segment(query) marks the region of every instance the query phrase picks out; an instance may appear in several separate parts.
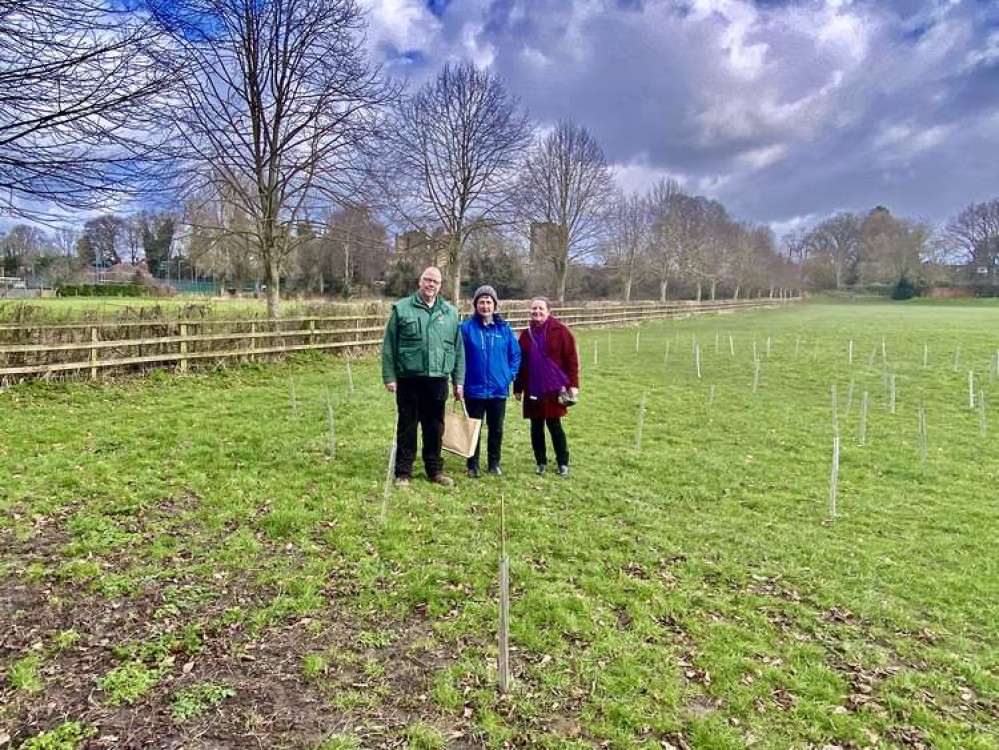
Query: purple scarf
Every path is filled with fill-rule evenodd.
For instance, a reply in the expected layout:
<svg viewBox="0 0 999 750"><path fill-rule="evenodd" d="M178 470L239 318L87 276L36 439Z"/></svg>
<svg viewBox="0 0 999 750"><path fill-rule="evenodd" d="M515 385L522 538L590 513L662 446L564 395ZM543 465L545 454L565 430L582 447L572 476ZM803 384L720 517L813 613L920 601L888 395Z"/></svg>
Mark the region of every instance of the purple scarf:
<svg viewBox="0 0 999 750"><path fill-rule="evenodd" d="M540 398L545 395L558 392L569 384L569 378L548 353L547 336L549 326L547 320L539 326L530 321L528 331L532 344L528 371L529 389L532 398Z"/></svg>

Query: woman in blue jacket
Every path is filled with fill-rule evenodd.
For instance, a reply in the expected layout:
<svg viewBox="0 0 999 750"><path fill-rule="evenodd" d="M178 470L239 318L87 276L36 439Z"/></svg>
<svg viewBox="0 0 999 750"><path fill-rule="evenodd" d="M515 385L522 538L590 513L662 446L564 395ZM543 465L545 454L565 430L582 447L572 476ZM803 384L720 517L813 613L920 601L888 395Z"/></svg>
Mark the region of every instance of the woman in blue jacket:
<svg viewBox="0 0 999 750"><path fill-rule="evenodd" d="M487 449L489 474L501 475L501 450L506 403L511 384L519 369L521 354L519 344L509 324L498 313L498 300L494 287L483 285L476 290L473 299L475 314L461 324L466 360L464 395L468 415L474 418L484 419L488 432ZM480 452L477 444L475 454L467 461L468 475L473 478L480 477L479 458Z"/></svg>

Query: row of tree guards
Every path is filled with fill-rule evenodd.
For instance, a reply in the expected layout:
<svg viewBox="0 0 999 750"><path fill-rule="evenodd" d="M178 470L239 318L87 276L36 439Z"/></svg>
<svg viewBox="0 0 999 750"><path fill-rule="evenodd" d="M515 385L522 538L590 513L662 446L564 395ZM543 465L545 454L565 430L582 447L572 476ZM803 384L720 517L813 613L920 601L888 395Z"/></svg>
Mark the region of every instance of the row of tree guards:
<svg viewBox="0 0 999 750"><path fill-rule="evenodd" d="M842 439L840 433L840 416L837 384L831 384L832 454L828 501L828 518L830 522L836 518L838 485ZM979 438L986 439L988 426L987 396L982 379L974 370L969 370L967 380L967 404L969 409L978 411ZM897 374L888 370L887 340L883 339L880 344L885 392L885 410L892 415L896 415L897 393ZM920 463L926 464L928 452L927 408L920 402L917 413L917 429ZM857 437L859 448L867 447L870 392L865 390L860 401ZM634 451L636 456L641 454L643 430L647 411L647 394L643 392L639 401L635 432ZM762 360L758 352L757 339L752 337L752 370L751 391L755 396L759 388ZM702 378L700 343L695 334L690 341L694 372L698 379ZM999 376L999 347L988 363L988 380L993 383ZM845 412L849 415L854 401L855 383L851 379L847 390ZM954 350L952 372L959 372L961 366L962 346L959 342ZM852 366L855 361L855 342L851 338L846 345L846 362ZM930 367L928 342L923 344L920 368L925 371ZM707 407L711 408L715 402L716 386L711 384L707 399ZM669 363L671 340L666 340L663 349L664 365ZM599 359L599 341L593 341L593 365L597 366ZM720 354L721 334L717 330L714 339L714 350L716 355ZM766 357L773 356L773 339L769 335L766 340ZM877 346L868 355L867 366L872 367L879 350ZM731 358L736 357L733 337L728 335L728 347ZM796 358L801 355L801 339L797 337L793 353ZM634 352L640 352L641 333L638 329L635 338ZM812 361L817 362L820 355L817 342L812 354ZM608 334L606 348L611 352L611 340ZM679 332L673 342L679 343Z"/></svg>
<svg viewBox="0 0 999 750"><path fill-rule="evenodd" d="M498 578L499 613L497 627L497 680L499 692L506 693L511 689L511 673L509 631L510 619L510 571L506 540L505 496L499 493ZM838 515L838 485L843 441L840 428L843 419L852 411L856 393L855 382L851 380L846 391L845 403L841 412L839 386L834 382L830 389L831 407L832 453L828 499L828 516L824 523L832 523ZM980 438L987 436L987 399L984 384L972 369L968 374L968 408L978 410ZM396 435L393 430L382 491L379 523L384 526L389 520L396 453ZM889 371L887 342L883 339L880 346L882 360L886 413L893 415L897 412L897 375ZM871 392L864 390L861 396L858 414L857 443L862 449L868 445L868 418ZM926 406L920 403L917 412L917 428L920 463L925 464L928 457L928 423ZM329 440L328 454L331 461L336 461L336 426L334 409L328 387L324 391ZM634 443L634 455L641 456L643 431L648 409L648 393L642 393L639 400ZM763 357L754 336L751 345L753 370L752 393L757 394ZM697 378L701 378L700 343L695 335L691 337L692 364ZM293 377L289 382L289 407L294 418L299 417L296 384ZM988 380L993 383L999 376L999 348L988 364ZM668 365L671 346L680 344L678 331L675 337L663 343L663 364ZM855 360L855 343L850 339L844 346L845 360L852 366ZM345 368L348 394L355 390L351 363L348 359ZM923 371L930 367L928 344L924 344L920 366ZM707 409L714 406L717 386L711 383L706 401ZM775 345L774 338L768 335L765 345L765 357L773 357ZM720 330L714 336L714 353L719 356L723 349ZM736 355L735 339L729 334L726 348L731 359ZM961 361L961 347L958 343L953 360L953 370L957 371ZM794 358L802 357L802 339L796 338L794 346ZM641 329L635 335L634 353L641 353ZM593 367L598 365L598 342L594 341ZM868 366L872 365L878 350L877 346L868 358ZM606 346L608 352L613 350L609 331ZM818 361L818 347L812 352L812 362Z"/></svg>

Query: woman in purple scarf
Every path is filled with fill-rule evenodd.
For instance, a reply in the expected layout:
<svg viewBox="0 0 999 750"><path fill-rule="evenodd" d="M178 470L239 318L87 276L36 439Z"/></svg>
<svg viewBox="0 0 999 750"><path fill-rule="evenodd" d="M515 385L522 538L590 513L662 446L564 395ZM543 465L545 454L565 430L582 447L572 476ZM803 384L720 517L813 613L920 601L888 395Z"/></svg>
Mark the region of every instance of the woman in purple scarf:
<svg viewBox="0 0 999 750"><path fill-rule="evenodd" d="M531 301L531 320L528 327L520 334L521 362L519 373L514 383L514 396L523 402L524 417L531 421L531 440L537 466L536 473L540 475L545 473L547 465L545 426L550 434L560 477L569 474L569 455L566 438L560 419L568 413L567 407L560 402L558 394L565 387L575 400L579 387L579 368L575 341L569 329L550 315L549 301L544 297L537 297Z"/></svg>

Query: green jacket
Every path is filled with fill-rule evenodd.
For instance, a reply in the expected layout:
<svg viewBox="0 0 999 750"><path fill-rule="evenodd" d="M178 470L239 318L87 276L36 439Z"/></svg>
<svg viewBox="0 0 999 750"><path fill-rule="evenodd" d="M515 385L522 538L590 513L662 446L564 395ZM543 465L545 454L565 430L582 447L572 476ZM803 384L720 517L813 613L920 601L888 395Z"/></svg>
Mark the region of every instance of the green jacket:
<svg viewBox="0 0 999 750"><path fill-rule="evenodd" d="M417 293L394 304L385 331L382 356L382 375L384 383L396 382L403 378L421 376L450 378L455 385L463 385L465 370L464 348L460 330L460 317L456 308L438 297L430 309Z"/></svg>

